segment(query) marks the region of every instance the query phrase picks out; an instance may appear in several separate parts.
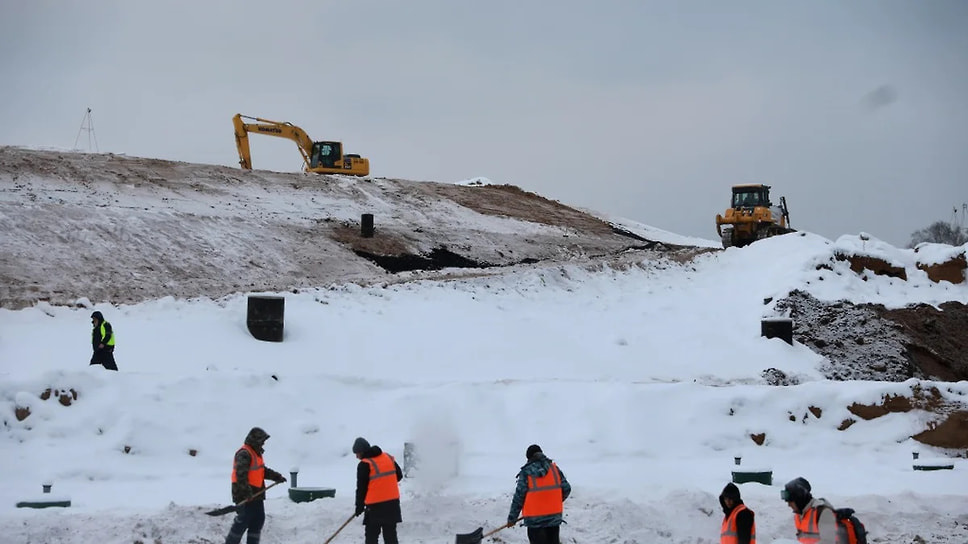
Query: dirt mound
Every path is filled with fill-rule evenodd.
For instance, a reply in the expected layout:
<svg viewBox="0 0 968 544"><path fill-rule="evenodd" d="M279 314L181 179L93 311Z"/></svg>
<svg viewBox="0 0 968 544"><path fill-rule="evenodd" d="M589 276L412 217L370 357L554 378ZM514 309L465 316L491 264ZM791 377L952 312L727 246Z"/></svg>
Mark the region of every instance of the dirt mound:
<svg viewBox="0 0 968 544"><path fill-rule="evenodd" d="M968 306L954 301L941 304L938 308L927 305L920 305L908 308L892 310L878 309L880 316L899 326L899 330L907 338L906 355L913 365L926 375L947 381L968 380Z"/></svg>
<svg viewBox="0 0 968 544"><path fill-rule="evenodd" d="M964 354L968 352L968 306L957 302L943 303L939 309L923 304L901 309L886 309L883 305L861 304L857 305L845 302L825 303L798 289L775 305L794 319L794 339L827 358L828 362L822 369L826 377L837 380L868 380L903 381L912 378L952 381L968 380L968 361Z"/></svg>
<svg viewBox="0 0 968 544"><path fill-rule="evenodd" d="M167 296L217 298L240 291L287 291L347 282L364 283L394 281L388 273L415 272L410 278L431 277L441 268L467 268L470 273L536 263L585 262L612 258L629 260L628 251L651 250L639 255L639 261L684 251L688 260L691 250L665 245L623 232L594 216L512 186L471 186L390 179L278 173L102 154L88 154L0 147L0 307L19 308L41 301L69 305L84 297L94 302L131 303ZM374 236L362 236L362 214L374 215Z"/></svg>

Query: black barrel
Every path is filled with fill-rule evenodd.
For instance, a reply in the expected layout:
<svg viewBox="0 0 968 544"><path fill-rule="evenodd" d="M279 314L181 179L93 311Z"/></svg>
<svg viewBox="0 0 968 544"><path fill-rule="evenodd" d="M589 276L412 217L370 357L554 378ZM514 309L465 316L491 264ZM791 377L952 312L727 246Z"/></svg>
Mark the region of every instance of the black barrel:
<svg viewBox="0 0 968 544"><path fill-rule="evenodd" d="M791 345L793 344L793 320L788 318L765 318L761 320L761 336L768 338L779 338Z"/></svg>
<svg viewBox="0 0 968 544"><path fill-rule="evenodd" d="M367 213L361 214L361 235L364 237L373 237L374 233L374 218L373 214Z"/></svg>
<svg viewBox="0 0 968 544"><path fill-rule="evenodd" d="M248 297L247 318L247 326L250 333L257 339L265 341L279 342L283 341L285 297L279 296L270 296L252 295Z"/></svg>

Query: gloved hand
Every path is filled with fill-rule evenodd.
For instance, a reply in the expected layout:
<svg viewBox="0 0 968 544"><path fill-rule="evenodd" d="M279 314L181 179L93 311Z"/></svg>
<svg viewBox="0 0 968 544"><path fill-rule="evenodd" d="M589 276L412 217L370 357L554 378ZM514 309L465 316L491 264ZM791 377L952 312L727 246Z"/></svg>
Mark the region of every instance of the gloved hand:
<svg viewBox="0 0 968 544"><path fill-rule="evenodd" d="M287 479L283 476L279 476L278 478L273 480L274 481L278 483L282 483L287 481Z"/></svg>
<svg viewBox="0 0 968 544"><path fill-rule="evenodd" d="M514 526L516 524L517 520L512 518L509 518L506 525L505 526L506 528L510 528Z"/></svg>
<svg viewBox="0 0 968 544"><path fill-rule="evenodd" d="M358 517L360 515L364 513L364 507L362 506L357 506L354 515L354 517Z"/></svg>

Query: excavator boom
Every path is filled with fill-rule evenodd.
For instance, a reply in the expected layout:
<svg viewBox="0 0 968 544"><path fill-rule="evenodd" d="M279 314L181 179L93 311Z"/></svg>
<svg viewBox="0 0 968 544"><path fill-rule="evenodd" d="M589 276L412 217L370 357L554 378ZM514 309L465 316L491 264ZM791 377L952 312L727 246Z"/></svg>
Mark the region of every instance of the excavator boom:
<svg viewBox="0 0 968 544"><path fill-rule="evenodd" d="M288 122L281 122L237 114L233 118L235 138L240 160L240 166L244 169L252 169L250 148L248 134L253 133L261 134L289 139L295 142L304 161L306 171L315 173L342 174L365 176L369 174L369 160L358 155L342 154L342 142L326 141L314 142L303 129ZM248 123L242 119L253 121Z"/></svg>

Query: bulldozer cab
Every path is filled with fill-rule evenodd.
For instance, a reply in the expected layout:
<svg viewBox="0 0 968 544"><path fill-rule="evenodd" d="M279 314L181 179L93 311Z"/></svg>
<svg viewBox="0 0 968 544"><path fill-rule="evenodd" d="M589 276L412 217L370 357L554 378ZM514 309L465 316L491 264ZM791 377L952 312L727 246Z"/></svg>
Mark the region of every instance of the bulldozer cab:
<svg viewBox="0 0 968 544"><path fill-rule="evenodd" d="M330 141L313 142L312 152L310 158L310 168L322 167L331 168L338 168L342 167L342 161L343 157L341 143Z"/></svg>
<svg viewBox="0 0 968 544"><path fill-rule="evenodd" d="M747 186L734 186L732 190L732 202L731 207L735 209L743 208L768 207L772 205L770 201L769 191L770 187L763 185L749 185Z"/></svg>

